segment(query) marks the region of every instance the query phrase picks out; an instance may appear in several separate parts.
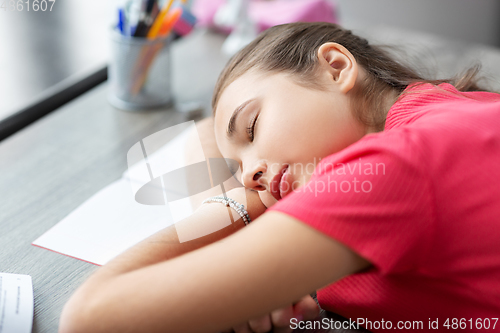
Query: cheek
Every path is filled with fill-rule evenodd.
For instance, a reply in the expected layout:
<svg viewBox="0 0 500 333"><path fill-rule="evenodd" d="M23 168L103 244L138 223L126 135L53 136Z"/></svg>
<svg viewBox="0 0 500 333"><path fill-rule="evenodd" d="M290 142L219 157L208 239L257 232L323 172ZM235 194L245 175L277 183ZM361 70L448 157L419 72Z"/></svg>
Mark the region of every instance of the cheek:
<svg viewBox="0 0 500 333"><path fill-rule="evenodd" d="M295 161L301 161L324 157L325 154L330 155L332 149L336 149L336 143L339 131L332 124L333 120L328 118L328 113L316 108L315 110L312 105L309 110L298 111L292 110L274 123L278 124L275 126L273 138L277 144L272 145L275 150L286 153L288 157Z"/></svg>
<svg viewBox="0 0 500 333"><path fill-rule="evenodd" d="M329 107L323 104L315 105L312 103L309 105L297 105L280 114L282 116L273 118L269 122L276 125L272 128L265 129L269 132L269 149L279 156L284 156L288 161L307 163L322 158L339 151L356 141L360 138L359 131L353 123L352 118L344 113L336 113Z"/></svg>

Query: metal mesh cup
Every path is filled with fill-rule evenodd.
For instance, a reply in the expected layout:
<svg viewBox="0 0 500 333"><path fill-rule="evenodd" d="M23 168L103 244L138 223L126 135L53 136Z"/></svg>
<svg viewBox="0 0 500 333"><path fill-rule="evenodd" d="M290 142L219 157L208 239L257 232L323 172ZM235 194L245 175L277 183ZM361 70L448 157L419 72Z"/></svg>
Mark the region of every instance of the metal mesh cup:
<svg viewBox="0 0 500 333"><path fill-rule="evenodd" d="M173 101L171 86L171 62L170 49L171 37L152 40L145 38L123 36L114 28L111 33L111 57L108 72L109 90L108 101L114 106L121 109L132 110L148 109L171 105Z"/></svg>

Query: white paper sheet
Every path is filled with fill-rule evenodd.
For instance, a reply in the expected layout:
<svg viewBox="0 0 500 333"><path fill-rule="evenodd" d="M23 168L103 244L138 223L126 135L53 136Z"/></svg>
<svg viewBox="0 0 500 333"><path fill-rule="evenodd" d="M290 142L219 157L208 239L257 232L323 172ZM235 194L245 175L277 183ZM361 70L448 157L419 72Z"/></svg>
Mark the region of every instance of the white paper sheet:
<svg viewBox="0 0 500 333"><path fill-rule="evenodd" d="M168 206L148 206L137 203L134 199L129 180L123 178L106 187L85 202L64 219L38 238L31 244L98 265L103 265L128 248L160 230L172 224Z"/></svg>
<svg viewBox="0 0 500 333"><path fill-rule="evenodd" d="M103 265L127 249L164 228L174 224L191 215L193 211L190 198L177 194L183 186L169 186L165 184L163 175L174 170L183 170L186 165L185 157L186 143L190 137L191 166L198 162L202 166L206 161L194 122L188 122L168 128L153 134L135 144L129 151L127 156L129 167L122 177L97 193L72 212L64 219L38 238L31 244L98 265ZM176 231L180 242L185 242L221 229L232 222L228 214L227 219L211 225L190 225L180 224L176 225ZM223 194L220 185L209 184L208 188L198 195L214 196ZM175 173L176 180L186 184L188 176L181 173ZM145 189L148 195L142 196L144 202L140 204L136 193ZM224 184L229 188L234 179L228 179ZM167 200L175 194L182 199ZM194 177L190 181L200 184ZM233 219L237 218L237 213L233 211Z"/></svg>
<svg viewBox="0 0 500 333"><path fill-rule="evenodd" d="M135 201L134 196L138 189L151 180L147 172L142 172L146 160L154 165L163 164L163 169L171 170L183 166L185 147L190 131L194 131L194 122L189 122L166 129L146 138L148 148L156 145L159 149L144 158L141 152L136 154L135 161L124 174L122 178L109 185L90 198L65 218L38 238L31 244L56 252L89 262L98 265L103 265L130 247L162 229L191 214L192 210L190 205L184 201L177 203L173 202L166 205L144 205ZM157 142L169 133L180 133L166 144ZM140 142L129 150L129 156L134 153L134 149ZM175 220L171 213L171 209L175 209ZM158 187L157 191L163 196L162 189ZM204 154L200 146L199 153Z"/></svg>
<svg viewBox="0 0 500 333"><path fill-rule="evenodd" d="M34 303L32 283L32 279L29 275L25 275L4 273L0 273L0 333L29 333L32 329Z"/></svg>

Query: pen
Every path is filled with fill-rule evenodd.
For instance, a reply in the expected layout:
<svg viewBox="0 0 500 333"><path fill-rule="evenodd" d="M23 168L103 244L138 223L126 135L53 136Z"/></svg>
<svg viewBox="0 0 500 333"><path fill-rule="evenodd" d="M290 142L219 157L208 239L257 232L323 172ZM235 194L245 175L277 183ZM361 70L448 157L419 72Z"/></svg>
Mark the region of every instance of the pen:
<svg viewBox="0 0 500 333"><path fill-rule="evenodd" d="M182 7L175 7L164 20L162 25L159 31L158 35L161 37L167 36L169 34L173 27L180 18L181 17L183 12Z"/></svg>
<svg viewBox="0 0 500 333"><path fill-rule="evenodd" d="M125 22L125 17L124 10L121 8L119 8L118 11L118 22L117 27L121 34L124 35L125 33L125 25L124 20Z"/></svg>
<svg viewBox="0 0 500 333"><path fill-rule="evenodd" d="M159 3L157 2L160 0L154 0L152 9L150 12L150 19L148 22L148 28L152 28L151 27L160 11Z"/></svg>
<svg viewBox="0 0 500 333"><path fill-rule="evenodd" d="M157 47L144 47L141 52L138 58L139 59L136 65L136 69L134 77L133 83L131 91L133 95L137 94L141 88L144 83L150 64L154 58L158 51ZM153 24L149 30L147 34L147 38L151 40L156 38L163 24L166 19L167 14L170 15L169 11L174 1L175 0L168 0L168 2L161 11L158 15ZM162 46L160 43L160 48Z"/></svg>
<svg viewBox="0 0 500 333"><path fill-rule="evenodd" d="M145 53L139 58L138 67L138 78L134 80L131 91L131 95L135 95L140 91L143 86L145 82L150 68L157 54L163 46L163 44L159 44L153 46ZM163 24L159 30L158 37L162 38L167 36L171 31L173 27L178 21L181 16L183 11L182 7L179 6L170 11L163 20Z"/></svg>
<svg viewBox="0 0 500 333"><path fill-rule="evenodd" d="M135 38L136 37L144 37L146 36L154 18L152 17L152 13L155 6L155 4L157 9L157 4L156 0L145 0L146 2L146 8L144 13L142 13L141 18L138 23L134 33Z"/></svg>
<svg viewBox="0 0 500 333"><path fill-rule="evenodd" d="M157 35L163 23L164 19L171 7L174 1L175 0L168 0L168 4L164 7L156 18L153 24L148 32L147 37L149 39L154 39Z"/></svg>
<svg viewBox="0 0 500 333"><path fill-rule="evenodd" d="M137 17L134 17L136 10L132 0L127 0L127 1L124 7L125 19L125 24L124 29L125 33L123 33L127 36L132 36L133 34L133 27L132 25L136 23Z"/></svg>

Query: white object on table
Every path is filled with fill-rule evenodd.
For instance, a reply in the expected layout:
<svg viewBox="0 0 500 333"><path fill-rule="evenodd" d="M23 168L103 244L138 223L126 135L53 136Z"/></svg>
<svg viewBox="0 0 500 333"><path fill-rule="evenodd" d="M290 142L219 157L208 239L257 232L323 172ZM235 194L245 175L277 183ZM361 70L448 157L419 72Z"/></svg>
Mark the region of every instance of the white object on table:
<svg viewBox="0 0 500 333"><path fill-rule="evenodd" d="M103 265L130 247L192 213L188 199L178 203L168 203L168 205L144 205L137 202L134 197L136 190L150 180L149 176L142 171L144 166L142 161L136 165L130 166L120 179L103 188L77 208L61 221L35 240L32 244L52 251L98 265ZM183 131L164 146L149 156L149 162L158 168L153 171L162 173L183 166L183 159L186 141L192 126L186 126ZM165 155L171 158L165 159Z"/></svg>
<svg viewBox="0 0 500 333"><path fill-rule="evenodd" d="M0 333L30 333L32 330L34 303L32 281L31 276L27 275L4 273L0 273Z"/></svg>
<svg viewBox="0 0 500 333"><path fill-rule="evenodd" d="M201 237L221 229L231 223L230 215L214 224L201 223L193 225L178 222L192 214L193 208L189 197L173 201L166 200L160 204L142 204L136 201L135 195L139 189L146 187L163 197L176 190L162 185L151 184L151 180L169 172L186 166L185 155L186 143L190 134L197 134L193 121L170 127L146 137L131 148L128 153L129 168L120 179L107 186L82 204L65 218L34 241L33 245L98 265L103 265L127 249L166 227L174 224L180 243ZM205 158L198 136L188 147L199 157L190 162L204 162ZM214 184L212 188L198 194L206 197L222 194L222 187ZM232 179L228 179L223 186L228 186ZM172 135L180 133L169 141ZM234 220L237 212L232 212Z"/></svg>

